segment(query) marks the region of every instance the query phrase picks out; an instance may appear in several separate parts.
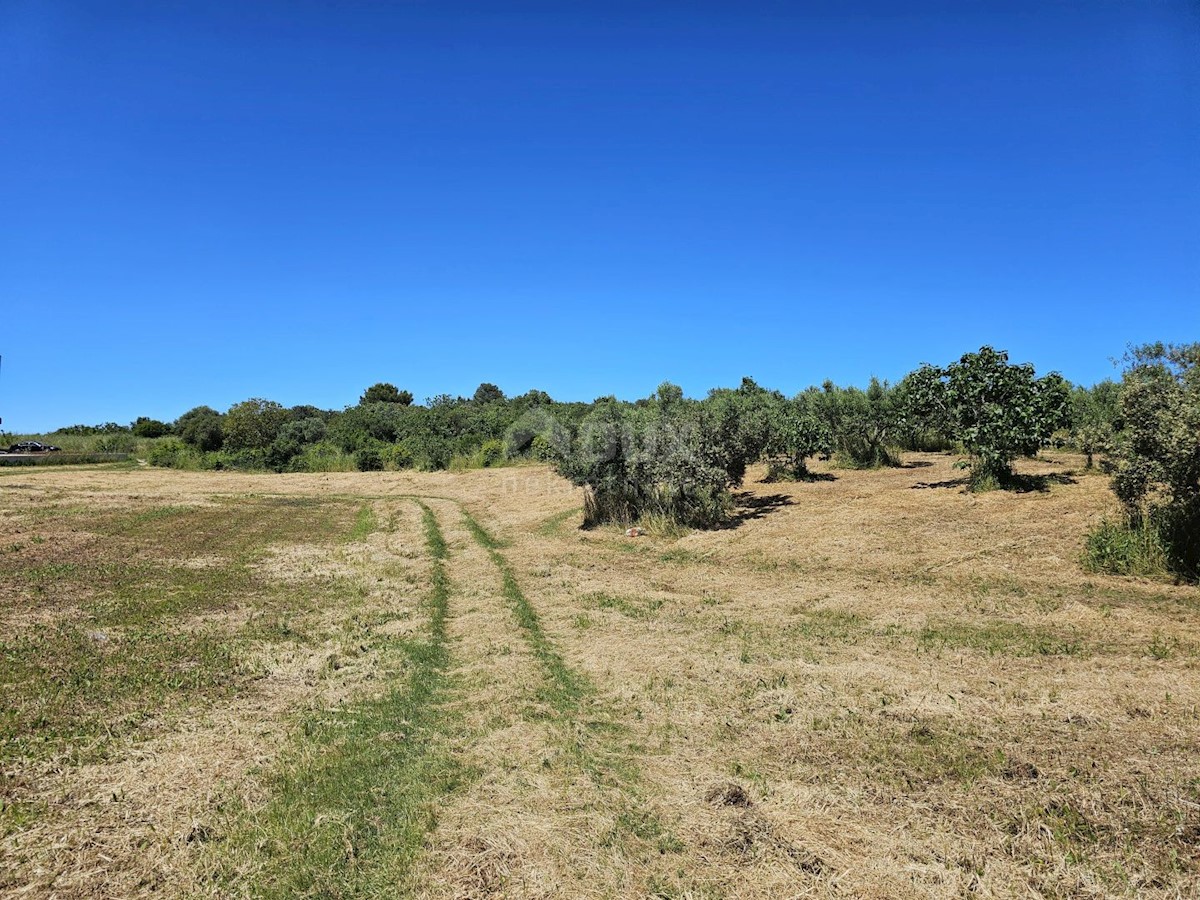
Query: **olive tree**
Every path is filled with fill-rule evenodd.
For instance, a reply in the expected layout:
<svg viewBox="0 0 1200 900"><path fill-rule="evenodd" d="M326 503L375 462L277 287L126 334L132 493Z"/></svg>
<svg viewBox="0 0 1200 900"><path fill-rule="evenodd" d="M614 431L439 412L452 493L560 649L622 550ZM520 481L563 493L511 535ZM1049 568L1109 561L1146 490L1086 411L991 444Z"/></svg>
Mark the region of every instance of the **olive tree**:
<svg viewBox="0 0 1200 900"><path fill-rule="evenodd" d="M1066 381L1055 372L1039 378L1031 364L1009 364L1007 352L984 346L976 353L964 354L958 361L939 368L926 363L908 376L906 391L911 414L960 443L971 456L971 484L976 490L1011 480L1013 460L1019 456L1033 456L1046 444L1056 430L1069 424L1069 392Z"/></svg>

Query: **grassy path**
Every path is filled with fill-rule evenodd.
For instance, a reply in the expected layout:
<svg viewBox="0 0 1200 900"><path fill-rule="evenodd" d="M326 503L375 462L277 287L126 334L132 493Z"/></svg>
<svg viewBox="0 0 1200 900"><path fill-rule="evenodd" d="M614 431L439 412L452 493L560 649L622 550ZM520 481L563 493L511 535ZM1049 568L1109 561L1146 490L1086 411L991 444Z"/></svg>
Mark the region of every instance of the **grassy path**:
<svg viewBox="0 0 1200 900"><path fill-rule="evenodd" d="M452 586L447 570L448 549L436 517L427 505L421 504L425 543L430 560L430 588L423 606L427 621L422 635L388 638L381 650L399 676L382 694L319 712L304 721L303 738L277 766L268 802L248 814L245 824L232 835L225 849L229 857L220 892L259 897L389 897L404 891L412 864L432 823L437 800L460 785L467 773L449 753L444 736L453 725L447 715L447 702L454 691L447 632Z"/></svg>

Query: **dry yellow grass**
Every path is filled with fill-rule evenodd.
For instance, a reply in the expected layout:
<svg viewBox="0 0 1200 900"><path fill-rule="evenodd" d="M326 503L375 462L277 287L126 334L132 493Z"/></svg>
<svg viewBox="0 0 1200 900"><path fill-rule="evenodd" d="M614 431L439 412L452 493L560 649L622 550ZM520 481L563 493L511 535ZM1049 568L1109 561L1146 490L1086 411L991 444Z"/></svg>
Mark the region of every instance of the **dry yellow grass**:
<svg viewBox="0 0 1200 900"><path fill-rule="evenodd" d="M380 529L359 541L333 542L282 527L250 564L258 593L275 584L337 599L296 607L308 640L264 642L254 660L259 672L234 696L199 697L116 738L104 760L16 759L4 774L7 796L37 803L40 813L1 838L10 873L0 878L0 892L41 898L197 894L220 846L195 829L222 831L230 798L261 803L279 747L294 740L297 711L371 695L386 686L369 653L348 657L347 620L392 636L414 630L426 571L413 496L426 498L450 544L449 648L456 685L446 742L471 778L444 799L414 870L413 892L425 897L1100 897L1200 896L1200 623L1197 588L1085 574L1078 564L1085 533L1113 508L1105 478L1080 472L1080 459L1054 454L1022 469L1043 478L1044 491L966 494L948 456L910 454L903 469L829 472L836 480L774 485L748 478L736 527L678 537L626 537L617 529L578 530L580 495L541 467L421 475L404 473L261 476L154 471L40 471L0 477L0 546L21 545L0 558L39 570L67 559L103 559L130 515L164 507L226 508L244 503L304 502L306 511L370 503ZM463 509L504 543L498 551L539 619L548 647L584 688L577 698L556 697L543 652L515 618L500 567L465 525ZM0 625L11 634L84 615L93 592L51 596L13 578L0 602ZM202 574L230 559L230 548L161 541L121 547ZM241 627L262 608L249 601L203 612L204 627ZM188 614L176 614L171 628L196 627Z"/></svg>

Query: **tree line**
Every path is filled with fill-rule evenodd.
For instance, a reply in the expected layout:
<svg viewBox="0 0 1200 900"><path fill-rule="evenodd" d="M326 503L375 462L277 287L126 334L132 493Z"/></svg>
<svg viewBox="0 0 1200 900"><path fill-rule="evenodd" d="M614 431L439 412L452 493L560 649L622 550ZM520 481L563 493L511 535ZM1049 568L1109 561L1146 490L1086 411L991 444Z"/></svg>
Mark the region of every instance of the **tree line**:
<svg viewBox="0 0 1200 900"><path fill-rule="evenodd" d="M1055 372L1039 376L1032 365L1011 363L1006 353L987 346L942 366L924 364L893 385L873 378L865 390L826 382L789 397L744 378L738 387L713 389L702 399L686 398L678 386L665 382L650 396L630 403L606 396L589 403L562 403L538 389L510 398L495 384L482 383L470 398L439 395L416 405L412 393L387 382L368 386L355 405L335 411L250 398L222 412L200 405L170 423L142 417L130 425L73 426L59 433L95 435L108 444L129 436L154 439L147 456L153 465L184 468L273 470L283 472L490 467L526 460L544 461L586 492L586 524L661 520L708 528L726 521L748 465L763 462L771 479L810 479L809 461L820 457L842 467L866 468L899 465L902 451L951 451L963 454L968 488L980 491L1021 485L1012 463L1050 446L1071 447L1110 473L1125 517L1098 530L1089 545L1089 560L1102 569L1136 571L1159 567L1194 577L1200 561L1200 345L1152 345L1131 349L1120 381L1105 381L1090 387L1072 385Z"/></svg>

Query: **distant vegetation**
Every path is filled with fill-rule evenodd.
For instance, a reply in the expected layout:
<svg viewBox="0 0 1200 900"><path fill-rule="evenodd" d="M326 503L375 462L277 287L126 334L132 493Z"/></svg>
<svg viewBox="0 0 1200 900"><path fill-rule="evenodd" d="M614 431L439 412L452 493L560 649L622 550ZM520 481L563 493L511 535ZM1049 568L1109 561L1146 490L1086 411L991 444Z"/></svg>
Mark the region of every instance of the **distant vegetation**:
<svg viewBox="0 0 1200 900"><path fill-rule="evenodd" d="M899 465L902 450L962 453L972 491L1019 486L1011 464L1053 445L1084 452L1088 465L1110 473L1125 516L1098 529L1088 549L1089 566L1134 574L1168 571L1194 579L1200 566L1200 374L1200 345L1152 345L1131 350L1122 381L1073 387L1056 373L1038 376L1032 366L1009 363L1007 354L986 346L944 366L923 365L895 385L873 379L865 390L826 382L789 398L745 378L737 388L711 390L705 399L690 399L668 381L645 399L627 403L608 396L589 403L561 403L538 389L510 398L496 384L482 383L470 398L439 395L415 405L411 392L383 382L366 387L357 404L335 411L250 398L223 412L199 405L169 424L142 416L128 426L112 423L62 428L48 437L73 452L134 452L156 466L196 469L240 469L294 472L464 469L544 461L586 492L586 523L660 521L707 528L727 520L733 492L752 463L766 462L770 479L808 479L813 457L850 469Z"/></svg>

